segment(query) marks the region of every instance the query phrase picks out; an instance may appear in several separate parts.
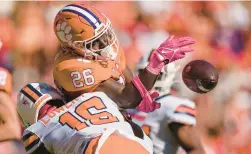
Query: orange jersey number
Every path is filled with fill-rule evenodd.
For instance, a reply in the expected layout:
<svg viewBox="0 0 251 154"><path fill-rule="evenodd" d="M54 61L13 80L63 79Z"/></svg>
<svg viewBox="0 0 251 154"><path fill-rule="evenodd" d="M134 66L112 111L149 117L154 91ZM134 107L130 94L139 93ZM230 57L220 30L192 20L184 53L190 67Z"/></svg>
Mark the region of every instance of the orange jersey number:
<svg viewBox="0 0 251 154"><path fill-rule="evenodd" d="M118 119L110 113L106 111L94 114L90 113L89 109L91 108L95 108L98 111L102 110L107 108L100 98L96 97L92 97L79 105L79 106L76 107L75 112L78 115L83 119L86 121L89 120L92 125L100 125L114 122L118 122ZM85 128L89 126L88 125L86 122L82 122L76 117L69 112L67 112L60 116L59 121L62 125L66 124L73 129L80 130Z"/></svg>
<svg viewBox="0 0 251 154"><path fill-rule="evenodd" d="M71 72L72 81L75 88L79 88L84 86L84 84L85 82L85 85L90 86L94 84L95 82L94 76L92 74L92 70L90 69L84 69L86 70L82 70L84 71L82 72L77 71Z"/></svg>

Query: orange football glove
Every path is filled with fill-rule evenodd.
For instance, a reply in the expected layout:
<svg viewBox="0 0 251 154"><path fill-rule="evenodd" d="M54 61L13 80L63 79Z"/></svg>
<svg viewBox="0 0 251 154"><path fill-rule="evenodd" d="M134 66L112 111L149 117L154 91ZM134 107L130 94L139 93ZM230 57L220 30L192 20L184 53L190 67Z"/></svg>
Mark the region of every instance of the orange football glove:
<svg viewBox="0 0 251 154"><path fill-rule="evenodd" d="M5 69L0 67L0 91L3 91L9 94L10 96L12 92L12 77L8 70Z"/></svg>

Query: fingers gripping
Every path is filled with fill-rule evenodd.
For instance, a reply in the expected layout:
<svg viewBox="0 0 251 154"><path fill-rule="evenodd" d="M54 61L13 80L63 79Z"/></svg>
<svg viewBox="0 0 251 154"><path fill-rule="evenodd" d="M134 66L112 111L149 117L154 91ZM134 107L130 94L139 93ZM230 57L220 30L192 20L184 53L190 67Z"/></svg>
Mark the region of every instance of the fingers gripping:
<svg viewBox="0 0 251 154"><path fill-rule="evenodd" d="M139 111L147 112L145 113L151 112L159 108L161 106L158 103L154 102L154 99L160 95L156 92L150 92L146 90L144 86L140 80L138 76L136 76L132 81L134 85L138 90L140 92L142 99L139 105L136 109L141 110Z"/></svg>

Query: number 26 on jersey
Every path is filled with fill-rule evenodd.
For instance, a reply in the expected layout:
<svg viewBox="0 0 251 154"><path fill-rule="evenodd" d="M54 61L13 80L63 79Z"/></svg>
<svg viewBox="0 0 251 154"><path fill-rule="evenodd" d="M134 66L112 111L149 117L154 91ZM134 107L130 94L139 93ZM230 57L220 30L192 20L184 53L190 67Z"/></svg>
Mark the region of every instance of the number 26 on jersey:
<svg viewBox="0 0 251 154"><path fill-rule="evenodd" d="M77 71L75 71L71 72L72 81L75 88L80 88L86 86L84 85L89 86L90 86L94 84L95 82L94 76L92 74L92 70L90 69L86 69L81 72Z"/></svg>

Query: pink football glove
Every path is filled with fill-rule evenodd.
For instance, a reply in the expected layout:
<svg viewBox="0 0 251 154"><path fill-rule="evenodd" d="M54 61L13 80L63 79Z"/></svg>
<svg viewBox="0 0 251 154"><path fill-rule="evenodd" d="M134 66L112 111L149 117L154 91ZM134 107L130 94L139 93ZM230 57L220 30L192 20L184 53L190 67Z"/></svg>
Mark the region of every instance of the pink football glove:
<svg viewBox="0 0 251 154"><path fill-rule="evenodd" d="M161 71L165 64L167 64L176 60L181 59L185 57L185 53L190 52L194 51L193 50L189 45L191 45L195 43L195 39L194 41L191 37L185 37L175 38L174 40L174 36L172 36L169 38L160 45L156 50L152 52L149 62L146 68L147 70L153 74L158 75Z"/></svg>
<svg viewBox="0 0 251 154"><path fill-rule="evenodd" d="M156 92L148 92L140 80L138 76L136 76L132 81L135 87L137 88L141 95L142 99L139 105L135 108L140 111L147 112L145 113L151 112L159 108L160 108L160 103L155 102L154 99L158 97L160 95Z"/></svg>
<svg viewBox="0 0 251 154"><path fill-rule="evenodd" d="M139 106L136 107L137 110L142 111L147 113L149 112L153 112L155 110L160 108L160 103L159 103L153 100L159 96L159 93L158 92L154 92L150 91L149 93L148 91L142 99L141 104L140 102Z"/></svg>

